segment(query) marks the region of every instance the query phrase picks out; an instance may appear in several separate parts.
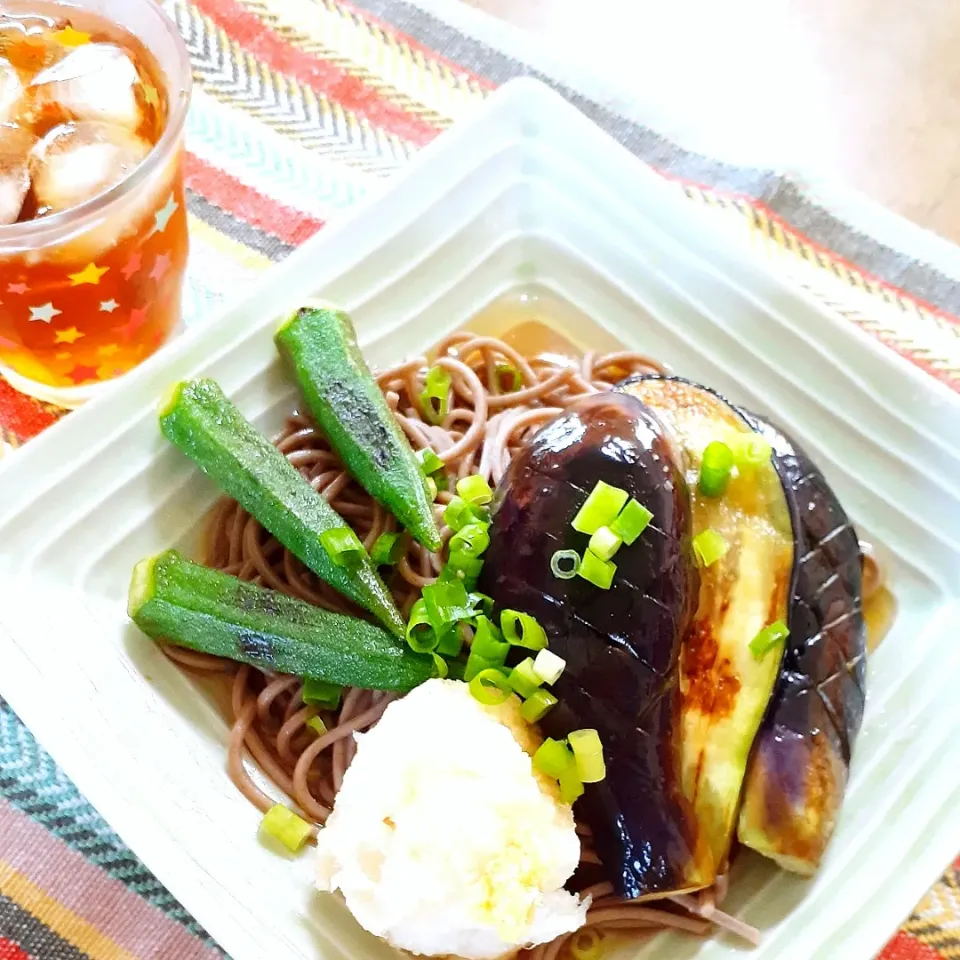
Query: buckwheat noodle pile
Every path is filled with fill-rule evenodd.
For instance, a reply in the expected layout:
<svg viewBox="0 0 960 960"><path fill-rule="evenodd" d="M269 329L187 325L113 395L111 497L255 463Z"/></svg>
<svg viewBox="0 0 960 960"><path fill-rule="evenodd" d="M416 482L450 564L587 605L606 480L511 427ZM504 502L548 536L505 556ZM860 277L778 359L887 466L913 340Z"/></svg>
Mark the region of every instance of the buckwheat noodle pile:
<svg viewBox="0 0 960 960"><path fill-rule="evenodd" d="M502 479L512 456L529 436L582 395L604 390L633 373L665 372L660 364L638 352L588 353L578 362L544 358L527 360L502 340L464 332L452 334L439 344L434 362L449 372L452 382L448 414L440 426L430 424L418 405L428 361L421 356L382 372L377 378L390 406L415 449L431 446L446 466L452 491L456 479L478 472L494 486ZM324 824L354 753L353 733L373 727L395 695L359 689L346 691L338 712L322 712L303 703L301 680L168 645L165 654L189 670L230 676L233 723L228 750L228 772L240 791L263 812L275 802L257 786L244 764L248 752L266 775L316 824ZM357 608L322 582L233 501L225 498L212 510L203 559L210 566L334 611L358 614ZM668 927L703 936L719 925L755 943L758 931L719 910L726 888L725 879L701 894L675 897L658 907L621 901L606 881L586 886L581 892L592 897L587 926L573 935L584 946L607 932L642 936ZM369 550L382 533L397 530L393 517L352 480L309 416L293 414L274 444L354 529ZM399 608L406 616L424 586L439 576L443 560L407 537L407 551L389 582ZM570 940L568 935L531 951L531 960L555 960ZM591 848L590 830L580 824L583 874L600 862ZM868 556L864 590L881 586L876 563ZM329 731L320 737L305 724L319 714ZM437 522L453 494L442 490L437 497ZM504 368L519 375L520 384L504 384ZM452 534L443 525L444 544Z"/></svg>

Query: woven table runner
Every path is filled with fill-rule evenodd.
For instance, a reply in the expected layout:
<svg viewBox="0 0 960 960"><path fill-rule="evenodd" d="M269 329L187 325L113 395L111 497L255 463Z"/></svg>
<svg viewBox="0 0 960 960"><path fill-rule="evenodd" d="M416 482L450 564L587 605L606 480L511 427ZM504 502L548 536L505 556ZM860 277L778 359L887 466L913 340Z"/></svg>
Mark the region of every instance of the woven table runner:
<svg viewBox="0 0 960 960"><path fill-rule="evenodd" d="M763 170L733 166L686 150L644 125L629 104L553 68L548 55L533 57L534 40L447 0L358 0L163 0L190 48L196 85L188 122L186 171L192 248L185 302L185 324L199 323L394 172L421 148L469 112L499 85L518 74L544 79L696 203L710 208L729 230L747 233L769 266L952 390L960 391L960 251L855 197ZM6 704L0 699L0 960L110 960L215 958L223 953L77 791ZM960 863L958 858L901 927L878 960L960 960ZM65 414L62 410L25 398L0 379L0 456L7 455ZM957 851L943 850L945 865Z"/></svg>

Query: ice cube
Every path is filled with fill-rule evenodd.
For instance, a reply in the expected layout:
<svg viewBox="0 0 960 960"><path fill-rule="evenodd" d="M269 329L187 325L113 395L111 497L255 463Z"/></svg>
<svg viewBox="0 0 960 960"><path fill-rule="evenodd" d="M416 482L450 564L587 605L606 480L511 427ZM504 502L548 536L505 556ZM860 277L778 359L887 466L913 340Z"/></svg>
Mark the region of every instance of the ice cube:
<svg viewBox="0 0 960 960"><path fill-rule="evenodd" d="M30 185L28 162L30 151L35 139L32 134L12 124L1 124L0 129L0 225L8 225L17 221Z"/></svg>
<svg viewBox="0 0 960 960"><path fill-rule="evenodd" d="M124 49L111 43L91 43L79 47L51 66L38 73L30 83L29 92L36 116L58 121L77 120L98 121L120 125L132 132L141 127L142 115L138 94L141 80L134 62Z"/></svg>
<svg viewBox="0 0 960 960"><path fill-rule="evenodd" d="M16 121L24 91L17 70L7 59L0 57L0 124L6 124Z"/></svg>
<svg viewBox="0 0 960 960"><path fill-rule="evenodd" d="M60 125L52 130L36 144L30 155L30 169L34 196L40 214L59 212L71 208L107 190L125 178L150 153L150 144L123 127L111 124L87 121Z"/></svg>

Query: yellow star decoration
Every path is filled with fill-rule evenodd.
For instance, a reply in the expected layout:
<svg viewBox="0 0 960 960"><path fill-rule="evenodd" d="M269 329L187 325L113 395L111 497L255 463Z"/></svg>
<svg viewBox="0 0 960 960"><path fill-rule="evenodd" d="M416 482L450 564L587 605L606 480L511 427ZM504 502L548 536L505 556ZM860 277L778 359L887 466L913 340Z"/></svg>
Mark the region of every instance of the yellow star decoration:
<svg viewBox="0 0 960 960"><path fill-rule="evenodd" d="M72 344L85 335L74 327L63 330L59 330L55 332L55 343L68 343Z"/></svg>
<svg viewBox="0 0 960 960"><path fill-rule="evenodd" d="M104 274L108 272L109 268L99 268L94 263L90 263L80 272L68 275L72 286L87 284L98 285Z"/></svg>
<svg viewBox="0 0 960 960"><path fill-rule="evenodd" d="M103 357L110 357L117 353L119 347L115 344L108 344L98 348L98 354Z"/></svg>
<svg viewBox="0 0 960 960"><path fill-rule="evenodd" d="M63 46L70 47L78 47L89 43L91 38L90 34L75 29L69 25L53 34L54 38Z"/></svg>
<svg viewBox="0 0 960 960"><path fill-rule="evenodd" d="M157 88L150 84L145 83L143 84L144 94L144 99L147 104L158 108L160 104L160 100Z"/></svg>

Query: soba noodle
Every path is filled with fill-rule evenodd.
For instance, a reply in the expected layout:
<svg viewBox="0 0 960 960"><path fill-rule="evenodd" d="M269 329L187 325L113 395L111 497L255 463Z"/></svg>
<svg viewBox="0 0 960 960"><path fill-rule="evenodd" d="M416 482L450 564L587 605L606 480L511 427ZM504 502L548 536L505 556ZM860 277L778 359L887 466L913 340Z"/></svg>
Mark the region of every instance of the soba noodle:
<svg viewBox="0 0 960 960"><path fill-rule="evenodd" d="M420 356L379 374L378 382L413 448L431 447L444 463L451 491L457 479L479 472L494 486L501 480L513 456L528 437L582 395L604 390L635 372L663 372L663 366L639 353L586 354L580 362L526 358L499 339L462 332L450 335L438 346L434 363L449 371L452 386L447 416L440 426L425 420L419 402L428 361ZM228 750L228 772L240 791L263 812L276 802L258 787L245 766L245 752L316 826L325 823L355 748L352 734L374 726L393 696L354 688L345 693L339 711L325 712L303 703L301 680L167 645L166 655L192 672L230 675L233 723ZM334 611L359 614L359 610L321 581L233 501L225 498L213 509L207 532L204 561L210 566ZM310 417L298 413L290 417L274 444L355 530L369 550L382 533L396 530L395 520L350 477ZM615 897L610 883L593 883L580 891L592 898L586 930L646 935L668 927L703 936L713 927L723 927L755 943L758 932L718 909L727 885L722 881L699 896L676 897L665 907L625 902ZM405 535L406 554L396 566L390 586L400 610L407 616L423 586L436 580L443 564L442 555L431 553ZM555 960L571 938L566 936L533 950L531 960ZM577 827L583 842L581 868L600 863L590 844L590 830L583 825ZM518 389L505 391L497 369L507 364L519 373ZM452 532L442 524L443 509L453 496L449 490L438 493L436 511L445 544ZM864 581L874 591L881 583L874 559L867 557ZM319 737L306 723L319 715L329 731Z"/></svg>

